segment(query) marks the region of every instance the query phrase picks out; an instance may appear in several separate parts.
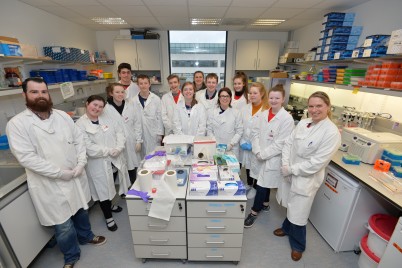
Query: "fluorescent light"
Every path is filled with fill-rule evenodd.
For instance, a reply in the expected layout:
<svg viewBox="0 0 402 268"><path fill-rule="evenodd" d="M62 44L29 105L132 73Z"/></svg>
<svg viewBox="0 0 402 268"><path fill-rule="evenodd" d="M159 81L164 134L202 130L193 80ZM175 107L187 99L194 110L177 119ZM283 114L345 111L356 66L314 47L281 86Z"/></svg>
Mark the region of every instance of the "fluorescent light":
<svg viewBox="0 0 402 268"><path fill-rule="evenodd" d="M194 25L219 25L221 21L221 19L213 18L207 19L191 18L191 24Z"/></svg>
<svg viewBox="0 0 402 268"><path fill-rule="evenodd" d="M286 20L280 19L258 19L249 25L256 26L273 26L278 25L285 21Z"/></svg>
<svg viewBox="0 0 402 268"><path fill-rule="evenodd" d="M128 24L123 20L125 19L119 18L109 18L95 17L91 19L99 24L117 25L119 25Z"/></svg>

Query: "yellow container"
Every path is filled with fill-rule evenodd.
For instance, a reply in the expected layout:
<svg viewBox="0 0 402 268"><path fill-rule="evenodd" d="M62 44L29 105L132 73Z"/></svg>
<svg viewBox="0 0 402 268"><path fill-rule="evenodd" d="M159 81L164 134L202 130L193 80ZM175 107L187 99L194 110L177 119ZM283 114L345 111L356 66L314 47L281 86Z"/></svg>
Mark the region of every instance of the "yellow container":
<svg viewBox="0 0 402 268"><path fill-rule="evenodd" d="M104 72L103 74L103 78L106 79L108 79L113 78L113 74L109 72Z"/></svg>

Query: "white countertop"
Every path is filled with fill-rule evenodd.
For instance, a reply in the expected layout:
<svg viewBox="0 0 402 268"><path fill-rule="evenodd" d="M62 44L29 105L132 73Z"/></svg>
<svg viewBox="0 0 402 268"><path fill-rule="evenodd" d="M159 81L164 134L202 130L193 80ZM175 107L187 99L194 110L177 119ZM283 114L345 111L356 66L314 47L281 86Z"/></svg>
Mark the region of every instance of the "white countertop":
<svg viewBox="0 0 402 268"><path fill-rule="evenodd" d="M332 159L332 162L338 165L342 169L349 173L353 176L358 180L366 185L372 189L380 195L384 197L390 201L396 206L400 209L402 209L402 193L395 193L391 191L386 188L380 183L374 180L369 177L369 173L373 170L373 165L366 164L362 163L359 165L352 165L343 163L342 156L346 152L338 151Z"/></svg>

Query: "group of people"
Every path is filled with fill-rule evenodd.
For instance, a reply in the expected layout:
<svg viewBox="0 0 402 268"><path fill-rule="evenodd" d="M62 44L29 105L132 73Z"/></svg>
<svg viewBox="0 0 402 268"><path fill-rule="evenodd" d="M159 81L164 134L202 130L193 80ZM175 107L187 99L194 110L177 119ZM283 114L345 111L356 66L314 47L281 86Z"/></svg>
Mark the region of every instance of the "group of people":
<svg viewBox="0 0 402 268"><path fill-rule="evenodd" d="M217 144L226 144L226 150L234 153L246 171L248 192L255 192L254 204L244 223L244 227L252 227L260 212L269 210L270 188L277 188L277 201L287 208L287 217L280 228L274 231L275 236L289 236L291 248L291 258L296 261L300 259L306 245L306 225L313 199L324 178L324 169L340 144L340 136L337 128L330 120L331 101L325 92L314 92L308 100L309 118L301 121L295 128L292 117L284 110L285 90L280 83L267 91L263 84L254 81L249 88L247 76L242 72L236 73L233 79L233 90L226 87L217 90L218 76L212 72L205 76L201 71L194 72L194 82L186 82L181 85L179 77L173 74L166 77L170 90L160 98L152 92L150 78L145 75L137 75L137 83L132 82L130 63L123 63L118 66L119 82L110 84L106 90L107 99L97 95L90 96L86 102L86 112L75 124L64 112L54 109L46 83L38 78L30 78L22 83L27 109L9 121L7 131L12 152L27 172L29 190L41 224L55 227L56 239L64 255L65 267L73 267L80 256L79 244L91 243L98 245L105 243L106 239L102 236L96 236L92 233L87 212L89 199L98 201L106 222L106 227L111 231L117 230L117 225L111 213L121 212L123 208L111 202L117 194L124 195L135 180L140 161L162 143L163 136L174 134L215 137ZM119 185L118 194L114 183Z"/></svg>

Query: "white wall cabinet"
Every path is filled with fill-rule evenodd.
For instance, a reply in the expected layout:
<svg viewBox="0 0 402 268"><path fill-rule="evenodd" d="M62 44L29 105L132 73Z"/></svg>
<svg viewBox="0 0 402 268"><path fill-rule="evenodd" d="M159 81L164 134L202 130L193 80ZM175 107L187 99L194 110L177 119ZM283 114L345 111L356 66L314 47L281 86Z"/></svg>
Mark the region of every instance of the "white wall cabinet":
<svg viewBox="0 0 402 268"><path fill-rule="evenodd" d="M129 63L134 71L137 70L150 71L159 70L161 69L160 58L160 44L159 40L143 40L121 39L114 39L114 45L116 66L123 62Z"/></svg>
<svg viewBox="0 0 402 268"><path fill-rule="evenodd" d="M277 66L279 54L280 42L275 40L237 40L236 45L236 70L269 70L273 69Z"/></svg>

